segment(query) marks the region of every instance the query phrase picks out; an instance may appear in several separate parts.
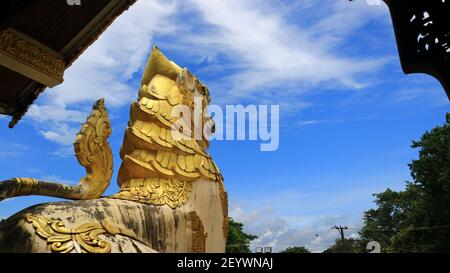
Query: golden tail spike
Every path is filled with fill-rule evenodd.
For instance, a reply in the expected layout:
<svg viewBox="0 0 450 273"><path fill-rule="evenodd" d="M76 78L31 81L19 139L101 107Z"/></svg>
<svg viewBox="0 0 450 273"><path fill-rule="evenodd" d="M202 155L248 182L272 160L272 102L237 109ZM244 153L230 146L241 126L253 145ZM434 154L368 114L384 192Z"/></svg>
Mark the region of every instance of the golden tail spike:
<svg viewBox="0 0 450 273"><path fill-rule="evenodd" d="M105 191L109 185L113 171L113 160L111 148L107 140L111 133L111 127L106 108L105 108L103 99L99 99L94 105L91 113L77 135L74 145L75 153L79 163L86 169L86 176L81 179L79 184L75 186L71 186L58 183L48 182L30 178L15 178L0 182L0 200L18 196L35 195L43 195L75 200L86 199L94 199L100 197Z"/></svg>
<svg viewBox="0 0 450 273"><path fill-rule="evenodd" d="M92 199L100 197L106 190L109 185L113 171L113 158L111 149L107 140L110 136L112 131L106 108L104 105L104 99L100 99L94 104L92 112L78 133L74 144L74 148L78 161L86 170L86 176L80 180L80 184L84 191L81 198L76 199Z"/></svg>

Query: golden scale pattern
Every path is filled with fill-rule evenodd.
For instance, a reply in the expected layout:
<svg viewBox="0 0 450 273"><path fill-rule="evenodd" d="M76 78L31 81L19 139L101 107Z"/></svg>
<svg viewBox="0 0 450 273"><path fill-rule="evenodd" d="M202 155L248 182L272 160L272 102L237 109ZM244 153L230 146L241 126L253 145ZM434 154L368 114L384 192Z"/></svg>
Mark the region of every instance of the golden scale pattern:
<svg viewBox="0 0 450 273"><path fill-rule="evenodd" d="M111 197L155 205L167 205L173 209L180 207L186 203L192 188L192 182L202 178L209 181L223 182L223 178L218 168L211 157L197 140L193 138L175 140L172 135L172 127L182 117L172 117L172 109L179 105L192 106L193 94L197 91L204 96L206 101L210 102L209 93L187 69L182 69L165 57L156 47L152 52L141 86L137 102L131 104L129 125L126 130L124 139L120 154L123 161L118 174L118 181L121 191Z"/></svg>

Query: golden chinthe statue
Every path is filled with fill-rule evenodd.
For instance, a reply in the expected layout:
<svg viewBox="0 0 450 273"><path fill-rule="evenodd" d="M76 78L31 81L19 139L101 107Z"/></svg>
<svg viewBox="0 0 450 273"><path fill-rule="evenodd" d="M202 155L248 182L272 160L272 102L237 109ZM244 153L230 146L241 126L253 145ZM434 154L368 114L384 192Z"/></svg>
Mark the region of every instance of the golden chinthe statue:
<svg viewBox="0 0 450 273"><path fill-rule="evenodd" d="M227 237L228 203L220 171L207 151L209 144L208 139L194 137L191 132L212 124L212 120L206 113L199 118L184 114L173 115L180 106L193 111L196 99L202 102L203 113L210 101L209 91L197 78L168 59L155 47L151 54L143 75L138 100L131 105L130 117L120 154L123 161L118 174L119 192L111 196L102 197L110 182L113 173L111 149L107 140L111 133L111 127L103 99L96 102L90 115L77 135L74 147L76 157L87 173L77 186L71 186L28 178L16 178L0 182L0 200L24 195L43 195L75 200L71 202L61 202L42 204L30 207L0 222L0 252L57 252L61 253L158 252L224 252ZM189 124L194 124L191 131Z"/></svg>

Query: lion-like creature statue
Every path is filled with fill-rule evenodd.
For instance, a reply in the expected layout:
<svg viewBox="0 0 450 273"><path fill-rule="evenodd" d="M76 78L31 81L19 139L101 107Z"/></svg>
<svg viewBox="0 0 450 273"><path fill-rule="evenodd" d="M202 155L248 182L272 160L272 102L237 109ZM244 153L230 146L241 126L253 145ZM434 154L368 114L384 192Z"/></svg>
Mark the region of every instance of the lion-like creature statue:
<svg viewBox="0 0 450 273"><path fill-rule="evenodd" d="M102 197L110 182L113 173L112 154L107 138L112 134L107 112L102 99L95 103L92 112L76 137L74 148L79 163L86 168L86 175L76 187L29 178L16 178L0 182L0 200L18 196L43 195L69 199L77 201L48 203L30 207L0 222L0 252L108 253L113 252L133 253L142 252L224 252L227 237L228 209L227 193L224 188L222 175L207 150L209 143L202 133L200 139L193 131L205 128L213 131L214 126L211 118L206 113L197 118L176 109L181 106L193 112L196 100L201 102L203 113L210 101L209 91L197 78L168 59L155 47L150 56L143 75L138 100L131 105L130 118L120 153L122 160L118 175L119 192L111 196Z"/></svg>

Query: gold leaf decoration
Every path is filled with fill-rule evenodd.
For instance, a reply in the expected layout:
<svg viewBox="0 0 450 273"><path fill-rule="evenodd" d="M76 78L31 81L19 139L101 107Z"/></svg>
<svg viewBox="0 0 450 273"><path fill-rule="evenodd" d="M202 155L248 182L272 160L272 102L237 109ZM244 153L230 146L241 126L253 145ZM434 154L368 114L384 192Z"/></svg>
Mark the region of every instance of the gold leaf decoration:
<svg viewBox="0 0 450 273"><path fill-rule="evenodd" d="M208 235L207 232L204 231L204 227L202 222L200 218L195 211L191 211L188 215L191 222L192 238L192 245L191 252L194 253L205 253L206 251L206 239Z"/></svg>
<svg viewBox="0 0 450 273"><path fill-rule="evenodd" d="M47 241L51 251L55 253L69 253L73 252L78 253L111 253L111 244L108 242L100 238L100 235L123 235L135 240L136 237L134 233L126 229L112 225L105 221L98 223L87 223L82 225L75 229L68 229L62 221L56 220L51 220L45 217L39 216L34 216L30 214L25 215L27 222L32 224L37 234L42 238Z"/></svg>
<svg viewBox="0 0 450 273"><path fill-rule="evenodd" d="M35 74L37 73L41 73L45 75L45 77L41 76L37 78L31 74L27 76L37 81L50 87L53 87L63 82L63 77L65 69L65 62L60 54L33 40L16 30L10 28L0 32L0 54L2 57L2 61L8 57L18 62L23 66L27 66L28 70L22 70L26 73L25 71L33 70ZM12 68L18 69L19 64ZM9 66L7 63L1 65Z"/></svg>
<svg viewBox="0 0 450 273"><path fill-rule="evenodd" d="M120 192L110 197L113 198L135 201L142 203L154 205L167 205L173 209L180 207L186 203L189 197L189 194L192 189L192 183L188 181L181 181L173 179L150 178L148 179L135 179L129 180L124 183Z"/></svg>

